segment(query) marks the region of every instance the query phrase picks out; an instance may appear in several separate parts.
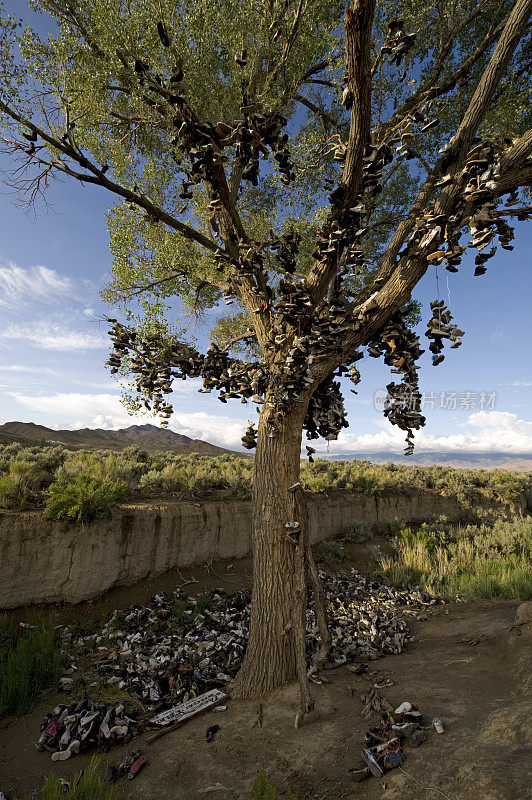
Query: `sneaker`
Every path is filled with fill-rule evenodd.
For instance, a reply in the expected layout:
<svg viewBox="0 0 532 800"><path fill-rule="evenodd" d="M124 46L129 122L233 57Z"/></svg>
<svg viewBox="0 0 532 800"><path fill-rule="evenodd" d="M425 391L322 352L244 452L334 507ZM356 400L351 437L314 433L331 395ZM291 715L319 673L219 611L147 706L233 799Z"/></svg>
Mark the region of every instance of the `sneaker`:
<svg viewBox="0 0 532 800"><path fill-rule="evenodd" d="M433 721L433 725L437 733L440 734L444 733L444 727L442 721L438 718L434 718Z"/></svg>
<svg viewBox="0 0 532 800"><path fill-rule="evenodd" d="M403 763L404 759L404 751L400 748L396 750L391 750L386 752L383 759L383 766L386 770L394 768L399 766Z"/></svg>
<svg viewBox="0 0 532 800"><path fill-rule="evenodd" d="M211 743L214 739L215 734L219 731L220 727L218 724L211 726L206 730L206 741Z"/></svg>
<svg viewBox="0 0 532 800"><path fill-rule="evenodd" d="M384 771L377 761L377 759L371 749L363 749L362 752L363 759L372 775L376 777L381 777L384 775Z"/></svg>
<svg viewBox="0 0 532 800"><path fill-rule="evenodd" d="M393 685L393 681L388 677L387 677L375 683L374 684L374 688L382 688Z"/></svg>
<svg viewBox="0 0 532 800"><path fill-rule="evenodd" d="M79 752L80 744L80 740L73 740L65 750L53 752L51 757L52 761L63 761L68 759L74 753Z"/></svg>
<svg viewBox="0 0 532 800"><path fill-rule="evenodd" d="M104 781L108 784L112 784L117 780L119 776L119 772L118 768L112 765L108 765L106 769Z"/></svg>
<svg viewBox="0 0 532 800"><path fill-rule="evenodd" d="M147 762L146 756L142 755L134 761L129 767L127 775L128 779L133 779L137 775L140 770Z"/></svg>
<svg viewBox="0 0 532 800"><path fill-rule="evenodd" d="M404 714L404 713L412 710L412 705L409 701L405 701L402 703L395 709L394 714Z"/></svg>

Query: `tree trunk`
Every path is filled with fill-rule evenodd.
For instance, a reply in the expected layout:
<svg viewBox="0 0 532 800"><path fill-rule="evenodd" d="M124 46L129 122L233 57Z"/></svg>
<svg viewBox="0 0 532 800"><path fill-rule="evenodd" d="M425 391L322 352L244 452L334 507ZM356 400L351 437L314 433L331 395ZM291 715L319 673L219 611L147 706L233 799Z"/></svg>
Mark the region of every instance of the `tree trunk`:
<svg viewBox="0 0 532 800"><path fill-rule="evenodd" d="M252 541L253 545L253 585L249 641L242 667L232 686L232 695L240 697L257 697L277 688L296 676L301 669L301 659L297 658L297 641L301 645L301 632L297 623L296 605L302 615L306 606L305 561L302 555L303 543L295 545L286 540L285 522L298 521L294 516L297 505L290 487L299 480L302 429L307 403L294 405L281 422L274 436L270 437L268 423L269 409L265 406L259 421L252 492L253 510Z"/></svg>

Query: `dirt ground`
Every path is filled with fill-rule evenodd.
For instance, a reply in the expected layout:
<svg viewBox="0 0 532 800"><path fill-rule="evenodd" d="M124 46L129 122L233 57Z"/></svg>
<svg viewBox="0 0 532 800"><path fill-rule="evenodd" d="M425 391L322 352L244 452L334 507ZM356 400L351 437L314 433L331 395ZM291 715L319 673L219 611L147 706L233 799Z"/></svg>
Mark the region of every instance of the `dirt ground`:
<svg viewBox="0 0 532 800"><path fill-rule="evenodd" d="M428 723L438 715L446 726L443 736L430 729L425 743L416 749L405 748L406 762L380 779L373 777L355 785L348 770L358 762L367 724L362 717L362 695L373 682L366 676L356 676L344 667L326 673L331 683L312 687L317 707L297 732L293 727L298 686L290 685L263 701L261 726L258 702L229 701L227 711L220 713L208 712L148 745L146 733L133 743L147 755L149 763L133 782L123 779L116 784L120 800L233 800L246 797L258 772L263 768L283 792L290 790L302 800L343 800L347 798L391 800L522 800L531 797L528 778L530 771L530 664L531 624L522 628L520 633L511 629L518 602L439 606L411 626L417 638L406 653L373 661L369 667L392 679L394 684L382 693L395 706L407 699L419 707ZM59 699L50 693L33 713L0 728L0 788L10 800L37 789L52 770L67 778L87 764L87 754L53 765L48 754L34 750L41 715ZM250 568L248 562L232 566L217 564L216 575L204 575L198 591L212 585L223 585L220 576L238 584ZM131 745L104 755L101 764L118 764ZM205 729L216 723L221 727L212 744L205 741ZM136 601L141 603L145 589L138 589ZM161 587L152 585L147 595Z"/></svg>

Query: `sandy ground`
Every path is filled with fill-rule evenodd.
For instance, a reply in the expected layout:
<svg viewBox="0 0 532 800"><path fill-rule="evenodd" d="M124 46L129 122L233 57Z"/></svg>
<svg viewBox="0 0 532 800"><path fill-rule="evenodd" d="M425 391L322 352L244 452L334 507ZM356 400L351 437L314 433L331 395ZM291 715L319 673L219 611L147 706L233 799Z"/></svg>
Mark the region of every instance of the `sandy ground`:
<svg viewBox="0 0 532 800"><path fill-rule="evenodd" d="M313 687L316 709L297 732L292 728L297 701L297 685L289 685L263 702L261 726L258 702L229 702L226 713L208 713L189 722L150 745L145 734L133 743L147 755L149 763L133 782L123 779L116 784L120 800L233 800L246 797L257 773L262 769L276 782L281 793L291 789L302 800L341 800L348 798L391 800L524 800L531 796L529 787L530 761L530 662L531 624L520 631L510 630L518 603L487 603L437 607L412 627L417 639L405 653L371 662L370 667L391 678L395 684L382 692L394 706L407 699L419 706L429 724L435 715L443 720L446 731L442 736L429 729L427 741L418 749L407 749L403 767L355 785L347 771L359 761L366 723L362 717L362 695L372 683L366 676L355 676L344 667L327 673L331 683ZM50 694L35 712L0 729L0 788L10 799L35 790L52 770L67 778L87 764L88 755L80 755L66 762L52 765L49 754L34 750L41 714L53 705L57 696ZM131 745L104 755L101 762L118 764ZM221 728L212 744L205 741L205 729L216 722ZM221 582L217 576L211 576L202 587Z"/></svg>

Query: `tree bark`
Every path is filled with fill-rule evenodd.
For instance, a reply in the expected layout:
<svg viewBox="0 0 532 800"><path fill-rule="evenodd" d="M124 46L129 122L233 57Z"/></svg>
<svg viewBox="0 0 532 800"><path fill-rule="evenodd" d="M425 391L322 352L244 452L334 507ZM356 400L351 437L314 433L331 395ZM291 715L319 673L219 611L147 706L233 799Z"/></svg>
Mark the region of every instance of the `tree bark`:
<svg viewBox="0 0 532 800"><path fill-rule="evenodd" d="M234 697L257 697L279 687L301 672L301 636L306 604L306 592L304 540L308 534L301 532L299 546L287 541L285 523L293 520L297 504L289 488L299 480L302 429L307 403L301 403L294 406L280 423L274 436L270 438L268 422L270 411L266 403L259 421L252 493L253 511L252 537L253 549L253 585L249 640L243 664L231 688Z"/></svg>

